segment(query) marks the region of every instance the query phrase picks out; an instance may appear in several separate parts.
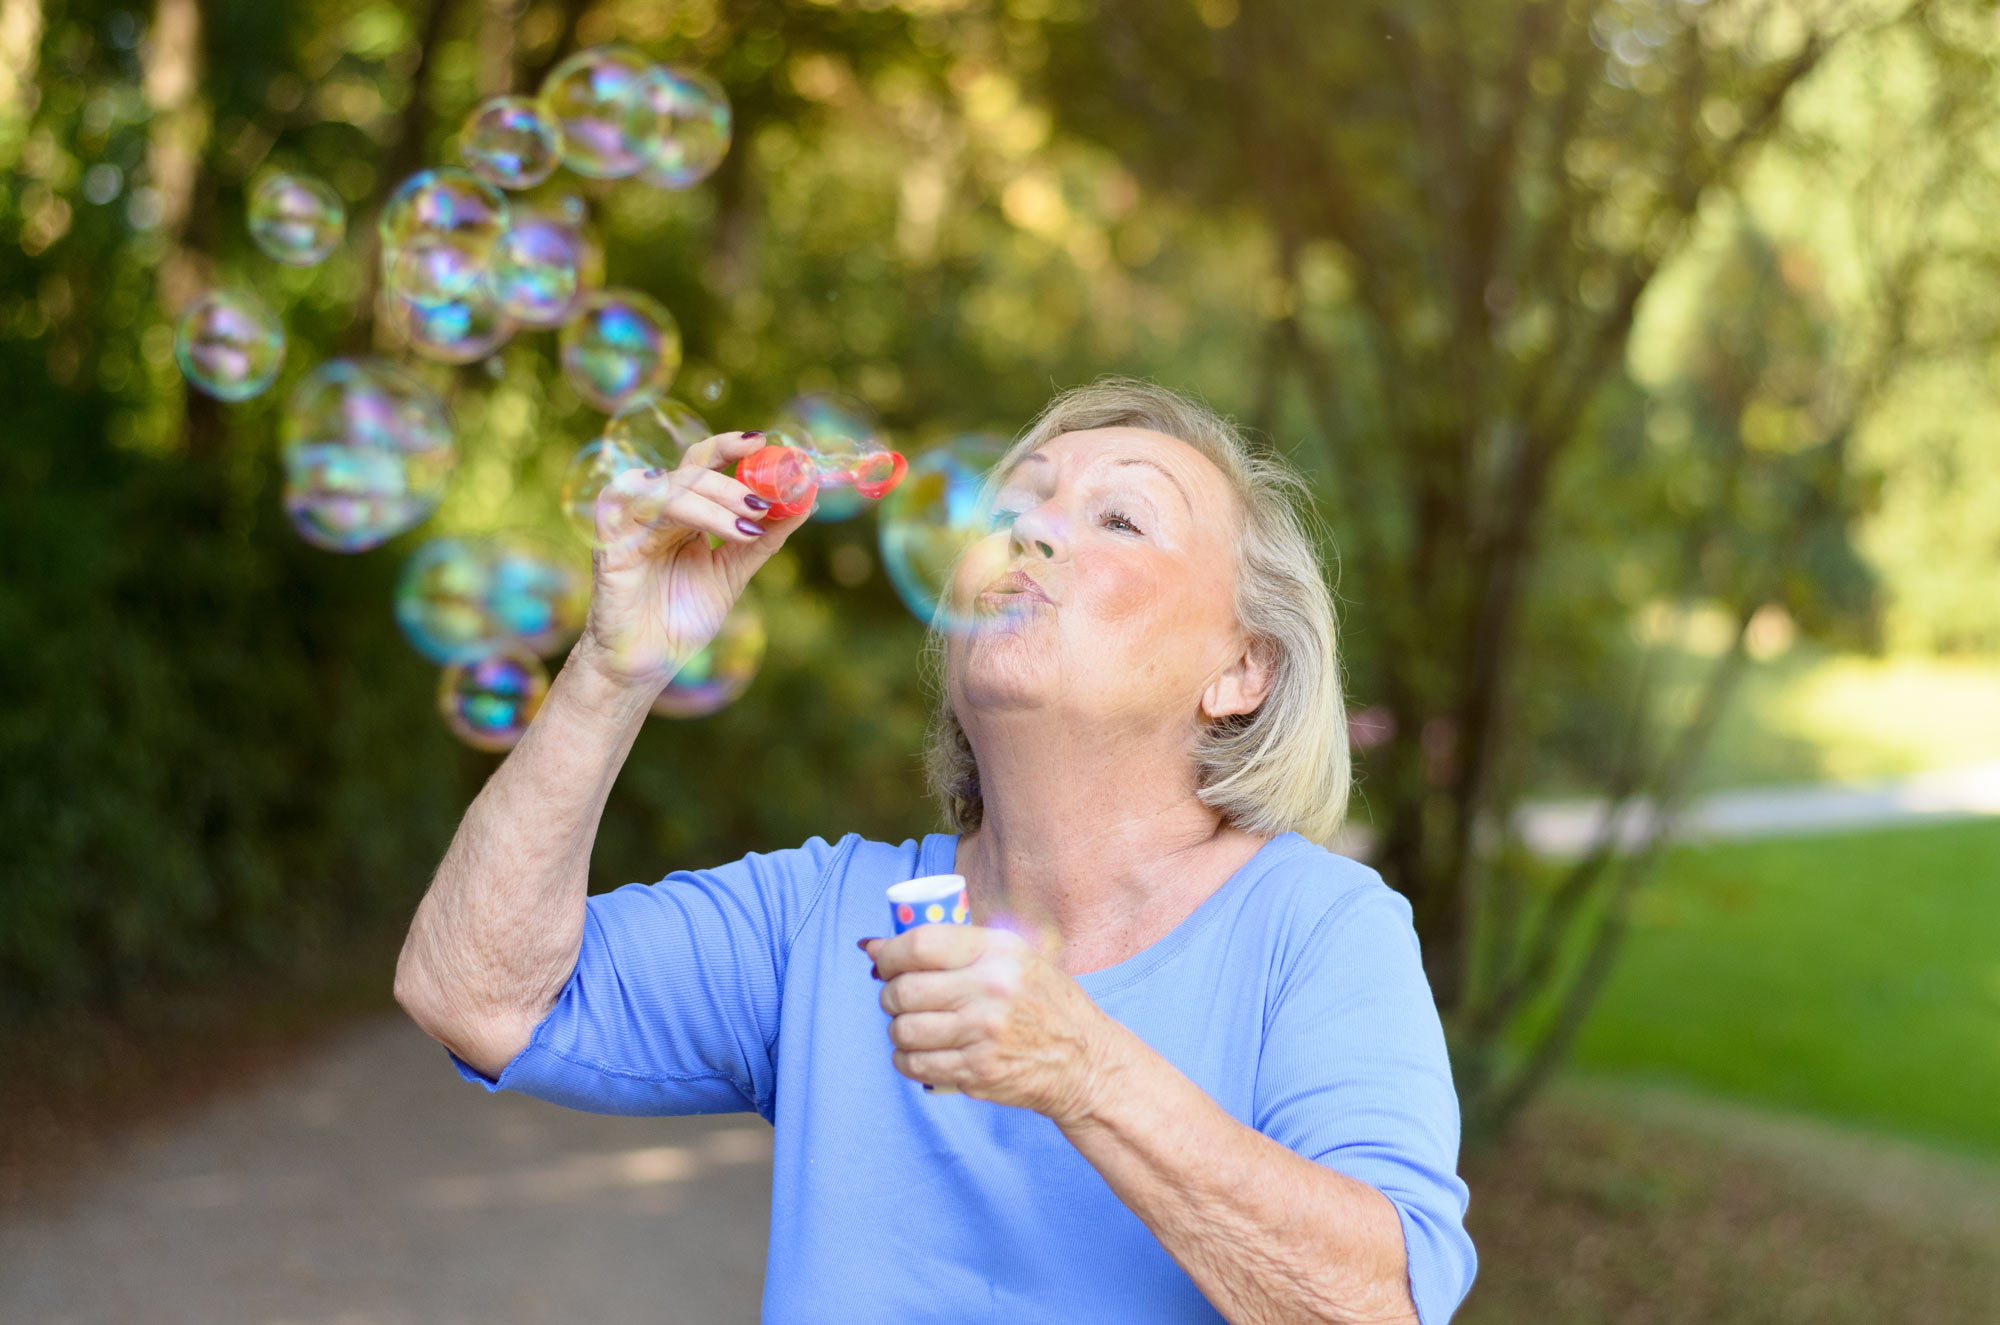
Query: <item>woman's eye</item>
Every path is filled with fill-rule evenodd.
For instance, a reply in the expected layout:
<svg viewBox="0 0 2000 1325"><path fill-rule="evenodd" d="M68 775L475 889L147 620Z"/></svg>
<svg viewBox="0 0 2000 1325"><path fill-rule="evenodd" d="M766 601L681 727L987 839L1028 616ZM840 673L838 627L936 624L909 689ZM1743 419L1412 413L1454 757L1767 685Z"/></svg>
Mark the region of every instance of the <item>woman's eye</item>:
<svg viewBox="0 0 2000 1325"><path fill-rule="evenodd" d="M1121 526L1128 532L1143 533L1128 517L1115 511L1105 513L1104 521L1107 525Z"/></svg>
<svg viewBox="0 0 2000 1325"><path fill-rule="evenodd" d="M991 526L995 529L1011 528L1018 516L1019 512L1006 509L996 509L992 515Z"/></svg>

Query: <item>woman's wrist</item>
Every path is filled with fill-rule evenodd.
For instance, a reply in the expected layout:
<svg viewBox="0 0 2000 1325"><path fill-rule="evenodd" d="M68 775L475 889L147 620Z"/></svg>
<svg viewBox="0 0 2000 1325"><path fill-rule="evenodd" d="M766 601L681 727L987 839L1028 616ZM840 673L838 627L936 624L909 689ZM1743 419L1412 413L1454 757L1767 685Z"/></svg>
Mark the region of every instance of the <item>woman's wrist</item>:
<svg viewBox="0 0 2000 1325"><path fill-rule="evenodd" d="M552 688L561 688L567 697L586 710L621 717L649 708L672 675L669 671L650 676L637 676L617 666L610 653L587 630L572 649Z"/></svg>
<svg viewBox="0 0 2000 1325"><path fill-rule="evenodd" d="M1068 1098L1047 1114L1072 1140L1077 1132L1101 1130L1115 1124L1117 1103L1138 1088L1132 1079L1143 1065L1141 1052L1148 1048L1124 1025L1099 1009L1074 1072Z"/></svg>

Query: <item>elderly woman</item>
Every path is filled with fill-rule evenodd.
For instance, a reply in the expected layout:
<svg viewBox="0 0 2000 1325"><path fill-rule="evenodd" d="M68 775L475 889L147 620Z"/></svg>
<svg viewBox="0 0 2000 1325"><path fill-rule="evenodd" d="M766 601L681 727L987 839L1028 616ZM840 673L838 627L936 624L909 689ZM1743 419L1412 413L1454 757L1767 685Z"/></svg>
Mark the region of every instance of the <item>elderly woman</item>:
<svg viewBox="0 0 2000 1325"><path fill-rule="evenodd" d="M1349 775L1330 597L1314 549L1287 497L1296 480L1200 405L1148 384L1112 380L1059 397L998 466L995 528L960 565L953 600L974 626L941 638L944 686L928 764L951 830L895 845L845 835L587 898L587 857L607 793L657 691L714 633L749 578L797 526L721 470L762 444L754 432L706 440L673 471L631 476L599 515L633 533L599 554L590 620L534 723L472 804L417 913L396 975L398 1001L474 1081L589 1110L632 1115L756 1111L775 1125L774 1197L763 1316L766 1321L1135 1322L1447 1321L1473 1280L1450 1065L1405 901L1369 870L1323 848L1344 815ZM886 885L942 872L965 876L972 924L923 926L883 939Z"/></svg>

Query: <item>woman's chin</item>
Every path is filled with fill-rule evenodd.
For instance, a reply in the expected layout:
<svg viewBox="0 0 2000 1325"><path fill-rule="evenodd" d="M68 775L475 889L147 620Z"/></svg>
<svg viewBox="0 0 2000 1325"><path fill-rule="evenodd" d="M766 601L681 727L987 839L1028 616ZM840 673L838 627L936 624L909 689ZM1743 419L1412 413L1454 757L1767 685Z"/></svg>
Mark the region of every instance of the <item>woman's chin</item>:
<svg viewBox="0 0 2000 1325"><path fill-rule="evenodd" d="M994 710L1036 706L1056 690L1057 670L1042 649L1025 647L1030 642L1017 632L970 639L963 654L955 660L956 686L964 701L974 708Z"/></svg>

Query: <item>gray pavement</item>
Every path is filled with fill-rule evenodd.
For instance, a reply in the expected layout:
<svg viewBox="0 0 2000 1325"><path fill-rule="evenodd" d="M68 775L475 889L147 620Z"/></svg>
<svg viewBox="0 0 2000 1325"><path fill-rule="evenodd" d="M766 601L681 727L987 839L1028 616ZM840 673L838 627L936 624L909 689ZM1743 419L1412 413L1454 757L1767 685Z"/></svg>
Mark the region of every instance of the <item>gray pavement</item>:
<svg viewBox="0 0 2000 1325"><path fill-rule="evenodd" d="M399 1016L359 1025L284 1076L225 1100L159 1134L134 1138L58 1204L0 1214L0 1320L14 1325L451 1325L457 1322L713 1325L757 1320L768 1226L771 1129L753 1114L677 1119L606 1118L570 1112L507 1093L489 1095L460 1081L439 1049Z"/></svg>

